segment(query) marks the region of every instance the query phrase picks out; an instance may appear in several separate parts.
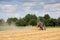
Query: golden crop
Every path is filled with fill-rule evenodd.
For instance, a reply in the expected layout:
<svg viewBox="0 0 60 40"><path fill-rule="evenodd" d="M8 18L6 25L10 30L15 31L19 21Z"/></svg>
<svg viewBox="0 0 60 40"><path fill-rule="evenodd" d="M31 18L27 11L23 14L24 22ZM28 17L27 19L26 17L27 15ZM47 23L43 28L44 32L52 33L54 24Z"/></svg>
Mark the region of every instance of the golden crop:
<svg viewBox="0 0 60 40"><path fill-rule="evenodd" d="M29 28L25 28L18 30L10 30L4 31L0 31L0 40L60 40L60 28L47 28L47 30L39 30L38 28L34 27L27 27Z"/></svg>

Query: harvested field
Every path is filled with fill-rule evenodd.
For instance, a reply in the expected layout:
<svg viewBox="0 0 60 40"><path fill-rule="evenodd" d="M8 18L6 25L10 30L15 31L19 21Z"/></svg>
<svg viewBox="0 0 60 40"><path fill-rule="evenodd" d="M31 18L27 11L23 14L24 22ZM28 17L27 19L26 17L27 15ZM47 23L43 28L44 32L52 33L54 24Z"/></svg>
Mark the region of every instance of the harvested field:
<svg viewBox="0 0 60 40"><path fill-rule="evenodd" d="M18 30L10 30L4 31L0 31L0 40L60 40L60 28L47 28L47 30L42 30L44 31L37 29L39 28L33 27L27 27L29 28L25 28Z"/></svg>

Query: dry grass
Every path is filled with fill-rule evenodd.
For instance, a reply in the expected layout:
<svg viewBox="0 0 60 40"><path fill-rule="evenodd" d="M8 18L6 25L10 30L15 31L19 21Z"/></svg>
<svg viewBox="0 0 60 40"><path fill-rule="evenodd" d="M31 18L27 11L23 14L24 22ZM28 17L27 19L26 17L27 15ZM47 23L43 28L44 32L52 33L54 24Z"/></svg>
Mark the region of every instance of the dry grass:
<svg viewBox="0 0 60 40"><path fill-rule="evenodd" d="M28 27L18 30L14 30L4 31L0 31L0 40L60 40L60 28L47 28L47 30L43 30L42 32L42 30L38 30L38 28L34 27L29 27L27 28Z"/></svg>

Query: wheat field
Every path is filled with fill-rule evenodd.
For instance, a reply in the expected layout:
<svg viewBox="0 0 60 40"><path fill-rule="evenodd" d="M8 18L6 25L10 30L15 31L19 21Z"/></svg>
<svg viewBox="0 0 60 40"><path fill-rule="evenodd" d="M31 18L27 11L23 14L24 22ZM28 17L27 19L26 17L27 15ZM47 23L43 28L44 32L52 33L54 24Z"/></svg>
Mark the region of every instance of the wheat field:
<svg viewBox="0 0 60 40"><path fill-rule="evenodd" d="M23 28L18 30L10 30L0 31L0 40L60 40L60 28L48 28L45 30L40 30L36 27L25 27L27 28Z"/></svg>

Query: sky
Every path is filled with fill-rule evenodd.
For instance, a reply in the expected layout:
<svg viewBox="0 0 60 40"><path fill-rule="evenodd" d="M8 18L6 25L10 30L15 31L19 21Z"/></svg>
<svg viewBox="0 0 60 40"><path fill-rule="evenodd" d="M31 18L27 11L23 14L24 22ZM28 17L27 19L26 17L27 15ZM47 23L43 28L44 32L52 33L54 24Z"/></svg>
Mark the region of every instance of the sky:
<svg viewBox="0 0 60 40"><path fill-rule="evenodd" d="M60 17L60 0L0 0L0 18L4 18L2 19L7 20L9 18L13 17L17 17L18 18L23 17L27 14L35 14L37 16L44 16L45 14L49 14L51 18L56 18Z"/></svg>

